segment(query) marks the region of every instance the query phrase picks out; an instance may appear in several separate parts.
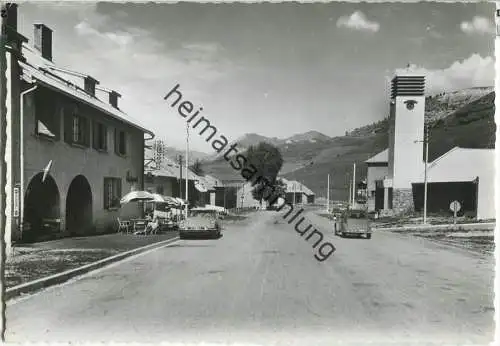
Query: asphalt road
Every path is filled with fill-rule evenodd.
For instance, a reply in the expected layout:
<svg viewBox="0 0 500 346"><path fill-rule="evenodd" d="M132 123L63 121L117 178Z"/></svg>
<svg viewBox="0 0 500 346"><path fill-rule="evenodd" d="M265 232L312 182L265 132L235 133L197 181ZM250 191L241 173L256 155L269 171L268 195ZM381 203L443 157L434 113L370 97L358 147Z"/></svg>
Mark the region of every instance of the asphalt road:
<svg viewBox="0 0 500 346"><path fill-rule="evenodd" d="M371 239L343 239L333 235L327 219L308 213L308 220L325 232L325 239L335 244L336 252L324 262L316 261L312 240L306 241L275 212L257 212L246 220L227 226L220 240L185 240L100 270L68 283L7 304L7 342L39 341L196 342L250 342L263 345L281 341L287 344L330 345L340 342L417 343L426 342L464 344L486 344L492 341L494 329L493 293L494 259L436 244L424 239L383 232L375 233Z"/></svg>

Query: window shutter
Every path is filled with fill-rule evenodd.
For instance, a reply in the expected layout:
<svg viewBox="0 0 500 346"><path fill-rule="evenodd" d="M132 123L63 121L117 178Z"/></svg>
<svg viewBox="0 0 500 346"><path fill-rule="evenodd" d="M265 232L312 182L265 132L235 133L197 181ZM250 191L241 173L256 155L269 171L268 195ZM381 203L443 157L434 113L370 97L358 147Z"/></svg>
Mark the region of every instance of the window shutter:
<svg viewBox="0 0 500 346"><path fill-rule="evenodd" d="M88 118L82 117L83 121L83 142L85 146L90 146L90 122Z"/></svg>
<svg viewBox="0 0 500 346"><path fill-rule="evenodd" d="M72 112L68 111L68 109L63 110L64 126L64 141L71 144L73 141L73 117Z"/></svg>
<svg viewBox="0 0 500 346"><path fill-rule="evenodd" d="M122 180L120 177L117 182L118 182L118 189L117 194L119 199L121 198L122 194Z"/></svg>
<svg viewBox="0 0 500 346"><path fill-rule="evenodd" d="M104 190L103 188L104 194L103 198L104 197L103 201L104 209L109 209L108 196L109 192L109 188L108 179L106 178L104 178Z"/></svg>
<svg viewBox="0 0 500 346"><path fill-rule="evenodd" d="M99 149L99 125L95 120L93 121L92 122L92 147L95 149Z"/></svg>
<svg viewBox="0 0 500 346"><path fill-rule="evenodd" d="M119 154L119 132L115 127L114 132L114 149L116 154Z"/></svg>
<svg viewBox="0 0 500 346"><path fill-rule="evenodd" d="M106 126L104 125L102 125L102 132L103 149L107 151L108 149L108 130Z"/></svg>

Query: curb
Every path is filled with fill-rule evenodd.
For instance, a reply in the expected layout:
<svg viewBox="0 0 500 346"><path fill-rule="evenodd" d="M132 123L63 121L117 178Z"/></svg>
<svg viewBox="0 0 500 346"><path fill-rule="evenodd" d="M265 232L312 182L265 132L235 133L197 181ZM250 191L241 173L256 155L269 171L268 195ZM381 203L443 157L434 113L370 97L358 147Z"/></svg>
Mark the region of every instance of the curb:
<svg viewBox="0 0 500 346"><path fill-rule="evenodd" d="M6 290L4 294L4 299L9 300L23 294L30 293L58 284L63 283L75 277L106 266L112 263L117 262L131 256L162 247L179 240L179 236L159 242L147 245L108 257L101 260L84 265L83 266L52 275L12 287Z"/></svg>
<svg viewBox="0 0 500 346"><path fill-rule="evenodd" d="M410 226L390 227L373 227L374 230L393 231L410 231L408 230L417 231L438 230L454 230L458 231L463 230L486 229L484 228L494 230L496 225L495 223L470 223L468 224L455 224L427 225L414 225Z"/></svg>

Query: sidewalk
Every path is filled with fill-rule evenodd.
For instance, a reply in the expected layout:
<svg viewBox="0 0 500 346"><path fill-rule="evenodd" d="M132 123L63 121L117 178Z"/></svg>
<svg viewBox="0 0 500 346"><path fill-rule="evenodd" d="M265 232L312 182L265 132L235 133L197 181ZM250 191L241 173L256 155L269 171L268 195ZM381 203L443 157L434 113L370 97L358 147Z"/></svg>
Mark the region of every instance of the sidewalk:
<svg viewBox="0 0 500 346"><path fill-rule="evenodd" d="M173 238L177 236L177 232L170 232L165 234L151 235L127 235L118 233L94 236L67 238L31 244L23 244L13 247L11 256L6 260L4 282L7 289L15 286L82 266L114 255Z"/></svg>

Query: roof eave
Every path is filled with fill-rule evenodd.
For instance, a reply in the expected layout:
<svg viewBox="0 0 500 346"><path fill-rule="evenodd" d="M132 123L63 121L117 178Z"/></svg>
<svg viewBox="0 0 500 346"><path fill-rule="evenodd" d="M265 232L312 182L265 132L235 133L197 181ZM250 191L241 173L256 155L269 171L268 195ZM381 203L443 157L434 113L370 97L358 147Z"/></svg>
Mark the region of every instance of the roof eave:
<svg viewBox="0 0 500 346"><path fill-rule="evenodd" d="M22 78L30 83L36 83L44 86L63 94L68 96L71 98L84 103L95 109L96 109L106 114L114 119L127 124L139 130L144 133L148 134L152 137L148 139L152 139L155 137L154 133L150 130L145 128L125 119L121 118L117 116L105 109L97 106L88 101L81 97L76 96L51 84L37 78L37 76L31 75L30 79Z"/></svg>

